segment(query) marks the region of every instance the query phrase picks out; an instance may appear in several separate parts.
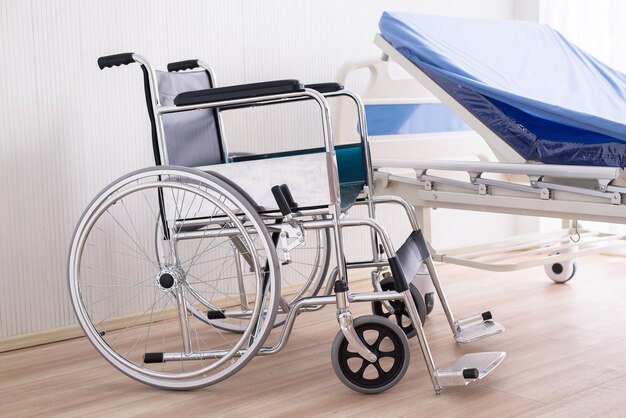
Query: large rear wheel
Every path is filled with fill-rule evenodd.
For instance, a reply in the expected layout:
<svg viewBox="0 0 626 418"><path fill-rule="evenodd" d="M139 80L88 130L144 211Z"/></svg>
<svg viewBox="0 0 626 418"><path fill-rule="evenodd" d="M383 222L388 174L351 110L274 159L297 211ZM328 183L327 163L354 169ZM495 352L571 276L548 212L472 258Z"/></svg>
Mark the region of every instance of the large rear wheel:
<svg viewBox="0 0 626 418"><path fill-rule="evenodd" d="M116 181L103 190L85 211L74 233L68 263L69 282L72 300L77 317L87 336L98 351L115 367L132 378L147 384L168 389L191 389L217 383L238 371L258 352L274 324L280 291L280 271L274 245L262 221L248 201L229 185L211 175L190 169L175 167L155 167L134 172ZM213 318L240 328L242 333L232 334L212 325L203 318Z"/></svg>

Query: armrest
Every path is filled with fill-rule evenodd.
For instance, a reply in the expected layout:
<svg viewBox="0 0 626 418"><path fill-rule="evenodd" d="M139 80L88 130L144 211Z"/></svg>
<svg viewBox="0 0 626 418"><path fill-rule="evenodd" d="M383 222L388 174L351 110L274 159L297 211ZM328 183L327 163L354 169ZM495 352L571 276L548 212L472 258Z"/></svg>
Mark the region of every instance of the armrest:
<svg viewBox="0 0 626 418"><path fill-rule="evenodd" d="M199 104L230 100L259 97L271 95L285 94L304 91L304 86L297 80L279 80L274 81L246 84L202 90L181 93L175 97L174 102L175 106L195 105Z"/></svg>
<svg viewBox="0 0 626 418"><path fill-rule="evenodd" d="M307 84L305 88L313 89L323 94L336 92L344 89L344 86L338 83L332 82L323 83Z"/></svg>

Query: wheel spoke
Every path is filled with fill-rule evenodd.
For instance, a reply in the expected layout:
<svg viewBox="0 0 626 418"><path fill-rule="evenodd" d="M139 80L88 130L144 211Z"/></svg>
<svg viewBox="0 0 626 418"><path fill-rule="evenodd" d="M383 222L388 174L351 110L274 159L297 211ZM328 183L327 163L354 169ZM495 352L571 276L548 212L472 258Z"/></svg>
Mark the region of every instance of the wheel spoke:
<svg viewBox="0 0 626 418"><path fill-rule="evenodd" d="M138 316L117 334L116 337L109 341L109 345L115 341L126 331L132 327L149 311L160 301L165 297L165 293L155 302ZM112 314L108 316L111 317L113 313ZM100 323L104 322L104 320L100 322Z"/></svg>
<svg viewBox="0 0 626 418"><path fill-rule="evenodd" d="M384 338L388 336L388 333L383 330L379 330L377 339L375 341L372 345L372 349L373 348L376 350L378 350L382 341L384 340Z"/></svg>
<svg viewBox="0 0 626 418"><path fill-rule="evenodd" d="M362 360L362 364L360 367L354 374L358 379L363 379L364 372L371 363L370 363L364 359Z"/></svg>
<svg viewBox="0 0 626 418"><path fill-rule="evenodd" d="M404 316L402 312L396 311L395 311L394 315L396 319L397 324L401 327L404 328L402 324L403 322L403 316Z"/></svg>
<svg viewBox="0 0 626 418"><path fill-rule="evenodd" d="M378 360L377 362L372 363L373 365L376 369L378 373L378 377L377 380L385 381L388 377L389 373L383 370Z"/></svg>
<svg viewBox="0 0 626 418"><path fill-rule="evenodd" d="M340 354L340 356L341 359L348 359L357 357L362 358L362 357L359 353L355 352L346 351Z"/></svg>
<svg viewBox="0 0 626 418"><path fill-rule="evenodd" d="M120 223L113 215L108 209L106 212L122 230L127 237L135 244L141 253L155 268L158 272L158 263L156 263L152 260L150 259L142 245L135 241L135 240L126 229Z"/></svg>

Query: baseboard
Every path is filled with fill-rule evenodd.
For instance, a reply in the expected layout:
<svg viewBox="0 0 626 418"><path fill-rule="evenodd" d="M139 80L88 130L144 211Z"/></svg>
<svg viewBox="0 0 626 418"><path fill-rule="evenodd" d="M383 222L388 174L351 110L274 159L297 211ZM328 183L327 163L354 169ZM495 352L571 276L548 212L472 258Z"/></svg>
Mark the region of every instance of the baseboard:
<svg viewBox="0 0 626 418"><path fill-rule="evenodd" d="M78 325L64 327L29 333L0 339L0 353L24 348L66 340L84 336L82 328Z"/></svg>
<svg viewBox="0 0 626 418"><path fill-rule="evenodd" d="M82 328L78 325L63 327L23 334L4 338L0 338L0 353L61 341L72 339L84 336ZM115 318L107 321L103 328L109 331L122 328L128 324L136 316L132 316ZM369 279L368 269L356 269L351 272L351 281L359 281ZM168 309L167 315L170 315L175 311Z"/></svg>

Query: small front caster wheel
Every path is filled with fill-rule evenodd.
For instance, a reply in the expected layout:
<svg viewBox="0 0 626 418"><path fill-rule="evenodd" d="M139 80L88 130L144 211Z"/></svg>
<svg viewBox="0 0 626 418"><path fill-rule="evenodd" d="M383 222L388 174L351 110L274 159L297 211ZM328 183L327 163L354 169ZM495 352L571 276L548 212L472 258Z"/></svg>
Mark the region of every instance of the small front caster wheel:
<svg viewBox="0 0 626 418"><path fill-rule="evenodd" d="M382 392L394 386L404 376L409 364L410 355L408 339L398 325L382 317L373 315L356 318L353 325L357 335L367 348L377 356L377 360L372 363L365 359L352 348L340 330L332 343L331 359L334 370L339 379L348 387L355 391L366 394L373 394Z"/></svg>
<svg viewBox="0 0 626 418"><path fill-rule="evenodd" d="M389 302L394 311L393 314L385 308L382 302L378 301L371 302L373 314L382 317L388 318L398 325L410 339L416 335L416 331L413 325L409 314L404 302L401 300L390 300ZM427 309L425 301L418 289L411 282L410 287L410 291L417 309L420 320L423 326L427 313ZM380 283L382 291L395 291L395 285L393 277L387 276Z"/></svg>

